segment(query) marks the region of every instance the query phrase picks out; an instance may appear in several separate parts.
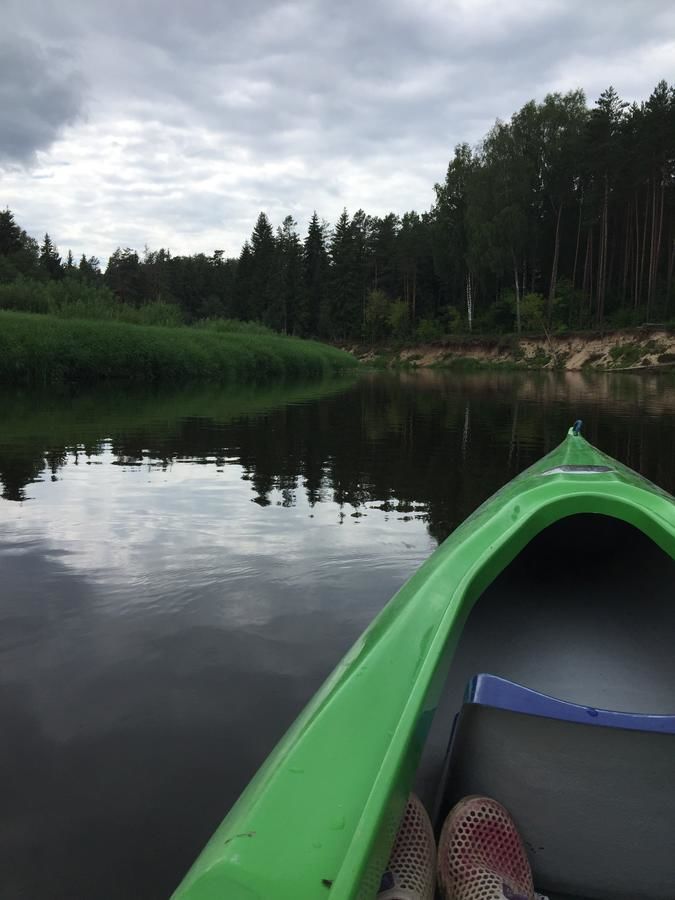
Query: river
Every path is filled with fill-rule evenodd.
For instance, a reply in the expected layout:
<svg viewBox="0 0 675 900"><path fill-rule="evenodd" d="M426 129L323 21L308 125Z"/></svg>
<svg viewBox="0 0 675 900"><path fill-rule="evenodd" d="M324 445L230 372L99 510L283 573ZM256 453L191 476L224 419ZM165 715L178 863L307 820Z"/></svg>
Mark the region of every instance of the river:
<svg viewBox="0 0 675 900"><path fill-rule="evenodd" d="M83 394L4 392L0 432L0 797L0 895L5 897L166 899L202 846L272 747L351 643L410 574L469 513L498 487L558 443L573 420L583 418L588 439L670 491L675 491L675 381L665 376L562 373L447 375L430 372L367 375L315 385L238 390L231 388L158 393L107 389Z"/></svg>

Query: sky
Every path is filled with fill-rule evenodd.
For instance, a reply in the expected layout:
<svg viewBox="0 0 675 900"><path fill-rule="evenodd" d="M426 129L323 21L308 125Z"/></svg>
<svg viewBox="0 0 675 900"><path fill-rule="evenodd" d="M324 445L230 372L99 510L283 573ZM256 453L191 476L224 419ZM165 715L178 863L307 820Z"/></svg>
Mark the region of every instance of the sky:
<svg viewBox="0 0 675 900"><path fill-rule="evenodd" d="M276 226L290 213L303 234L312 211L333 223L344 207L377 215L431 207L434 183L442 180L457 142L477 143L497 118L505 119L531 98L540 100L549 92L584 88L591 104L610 83L629 101L646 99L659 79L675 80L675 5L669 0L491 0L292 0L288 2L217 0L64 0L0 0L0 208L10 207L20 225L37 238L48 231L62 252L99 256L103 264L117 246L168 248L174 253L223 251L236 256L262 209Z"/></svg>

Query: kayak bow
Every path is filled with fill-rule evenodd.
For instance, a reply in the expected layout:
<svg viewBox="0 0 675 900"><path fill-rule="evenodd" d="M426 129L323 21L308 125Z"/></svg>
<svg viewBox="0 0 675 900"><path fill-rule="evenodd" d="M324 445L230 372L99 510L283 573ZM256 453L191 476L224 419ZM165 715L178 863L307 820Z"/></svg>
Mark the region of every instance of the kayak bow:
<svg viewBox="0 0 675 900"><path fill-rule="evenodd" d="M575 424L562 444L491 497L454 531L392 599L347 654L277 746L217 830L176 891L173 900L307 900L325 897L334 900L374 897L464 625L479 596L540 532L562 519L581 514L609 517L635 527L669 556L675 559L675 503L670 495L586 442Z"/></svg>

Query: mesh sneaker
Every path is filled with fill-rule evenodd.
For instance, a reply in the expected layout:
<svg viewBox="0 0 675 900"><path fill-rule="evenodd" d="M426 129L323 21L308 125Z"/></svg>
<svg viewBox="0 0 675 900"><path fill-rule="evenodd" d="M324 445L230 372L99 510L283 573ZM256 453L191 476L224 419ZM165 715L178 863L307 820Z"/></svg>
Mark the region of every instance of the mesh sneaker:
<svg viewBox="0 0 675 900"><path fill-rule="evenodd" d="M435 867L436 855L433 831L427 812L417 796L410 794L405 812L397 833L386 870L381 879L377 900L433 900L435 883Z"/></svg>
<svg viewBox="0 0 675 900"><path fill-rule="evenodd" d="M531 900L535 898L531 869L519 834L508 812L496 801L487 797L471 796L459 801L450 812L443 826L438 849L438 880L442 895L448 900Z"/></svg>

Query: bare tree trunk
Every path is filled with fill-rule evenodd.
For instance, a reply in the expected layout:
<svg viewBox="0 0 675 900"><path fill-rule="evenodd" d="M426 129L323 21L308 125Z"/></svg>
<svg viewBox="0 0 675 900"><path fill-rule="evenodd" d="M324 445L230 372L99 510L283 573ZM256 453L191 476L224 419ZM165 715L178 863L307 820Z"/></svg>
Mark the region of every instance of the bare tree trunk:
<svg viewBox="0 0 675 900"><path fill-rule="evenodd" d="M589 295L589 308L590 306L590 296L592 292L592 227L587 231L586 250L584 268L582 286L582 293Z"/></svg>
<svg viewBox="0 0 675 900"><path fill-rule="evenodd" d="M608 263L604 281L604 290L605 298L607 292L611 287L613 283L618 237L618 227L617 225L610 235L609 227L607 226L606 242L607 242Z"/></svg>
<svg viewBox="0 0 675 900"><path fill-rule="evenodd" d="M604 242L605 220L604 203L603 205L603 212L600 221L600 227L598 253L597 278L596 311L595 315L596 321L596 325L599 325L602 312L601 311L603 292L603 275L605 262L604 257Z"/></svg>
<svg viewBox="0 0 675 900"><path fill-rule="evenodd" d="M632 221L630 204L628 204L627 209L625 231L624 252L623 269L621 293L621 307L625 305L627 289L629 261L629 254L631 230Z"/></svg>
<svg viewBox="0 0 675 900"><path fill-rule="evenodd" d="M656 291L658 280L658 268L660 256L660 250L662 238L663 226L664 193L665 185L665 173L663 170L661 181L660 202L659 219L656 237L656 244L654 256L654 279L653 290Z"/></svg>
<svg viewBox="0 0 675 900"><path fill-rule="evenodd" d="M603 259L602 291L600 317L600 324L603 328L604 320L604 312L606 292L607 288L608 272L611 273L611 261L608 268L608 235L609 231L608 224L608 190L607 177L606 175L605 188L604 234Z"/></svg>
<svg viewBox="0 0 675 900"><path fill-rule="evenodd" d="M634 309L637 310L639 303L639 268L640 246L639 213L638 194L636 189L635 200L635 248L634 271Z"/></svg>
<svg viewBox="0 0 675 900"><path fill-rule="evenodd" d="M640 301L642 298L642 294L641 296L643 281L646 243L647 235L647 225L649 206L649 191L647 187L646 193L645 208L645 213L643 229L640 266L639 284Z"/></svg>
<svg viewBox="0 0 675 900"><path fill-rule="evenodd" d="M592 319L592 310L594 295L593 287L594 283L594 251L593 228L589 231L589 244L590 252L589 259L588 282L588 310L589 324Z"/></svg>
<svg viewBox="0 0 675 900"><path fill-rule="evenodd" d="M602 277L604 262L603 252L604 244L604 215L600 222L600 230L598 244L597 282L596 289L596 308L595 313L596 325L599 324L601 313L602 289Z"/></svg>
<svg viewBox="0 0 675 900"><path fill-rule="evenodd" d="M558 211L556 225L554 251L551 279L549 288L549 292L547 308L547 319L550 325L551 320L553 303L555 296L557 277L559 254L559 246L560 224L563 205L561 201Z"/></svg>
<svg viewBox="0 0 675 900"><path fill-rule="evenodd" d="M467 313L468 327L470 332L472 331L473 317L473 302L471 278L471 274L467 271L466 278L466 297Z"/></svg>
<svg viewBox="0 0 675 900"><path fill-rule="evenodd" d="M516 302L516 321L517 333L521 334L521 303L519 279L515 253L512 249L512 255L514 271L515 290Z"/></svg>
<svg viewBox="0 0 675 900"><path fill-rule="evenodd" d="M416 317L416 292L417 272L417 268L416 264L413 273L412 299L412 320L414 324Z"/></svg>
<svg viewBox="0 0 675 900"><path fill-rule="evenodd" d="M652 209L650 239L650 248L648 272L647 303L647 321L650 317L653 293L654 273L654 263L656 232L656 179L652 177Z"/></svg>
<svg viewBox="0 0 675 900"><path fill-rule="evenodd" d="M576 275L579 251L583 203L583 190L579 205L579 212L577 233L575 249L574 263L573 268L572 283L573 291L576 287Z"/></svg>
<svg viewBox="0 0 675 900"><path fill-rule="evenodd" d="M598 269L598 287L597 308L598 326L601 327L604 317L604 304L606 288L607 272L607 254L608 232L608 178L606 173L604 179L605 184L601 230L600 253Z"/></svg>
<svg viewBox="0 0 675 900"><path fill-rule="evenodd" d="M666 320L668 317L670 306L671 293L673 278L673 272L675 265L675 239L671 231L670 246L670 251L668 261L666 291L665 314Z"/></svg>

